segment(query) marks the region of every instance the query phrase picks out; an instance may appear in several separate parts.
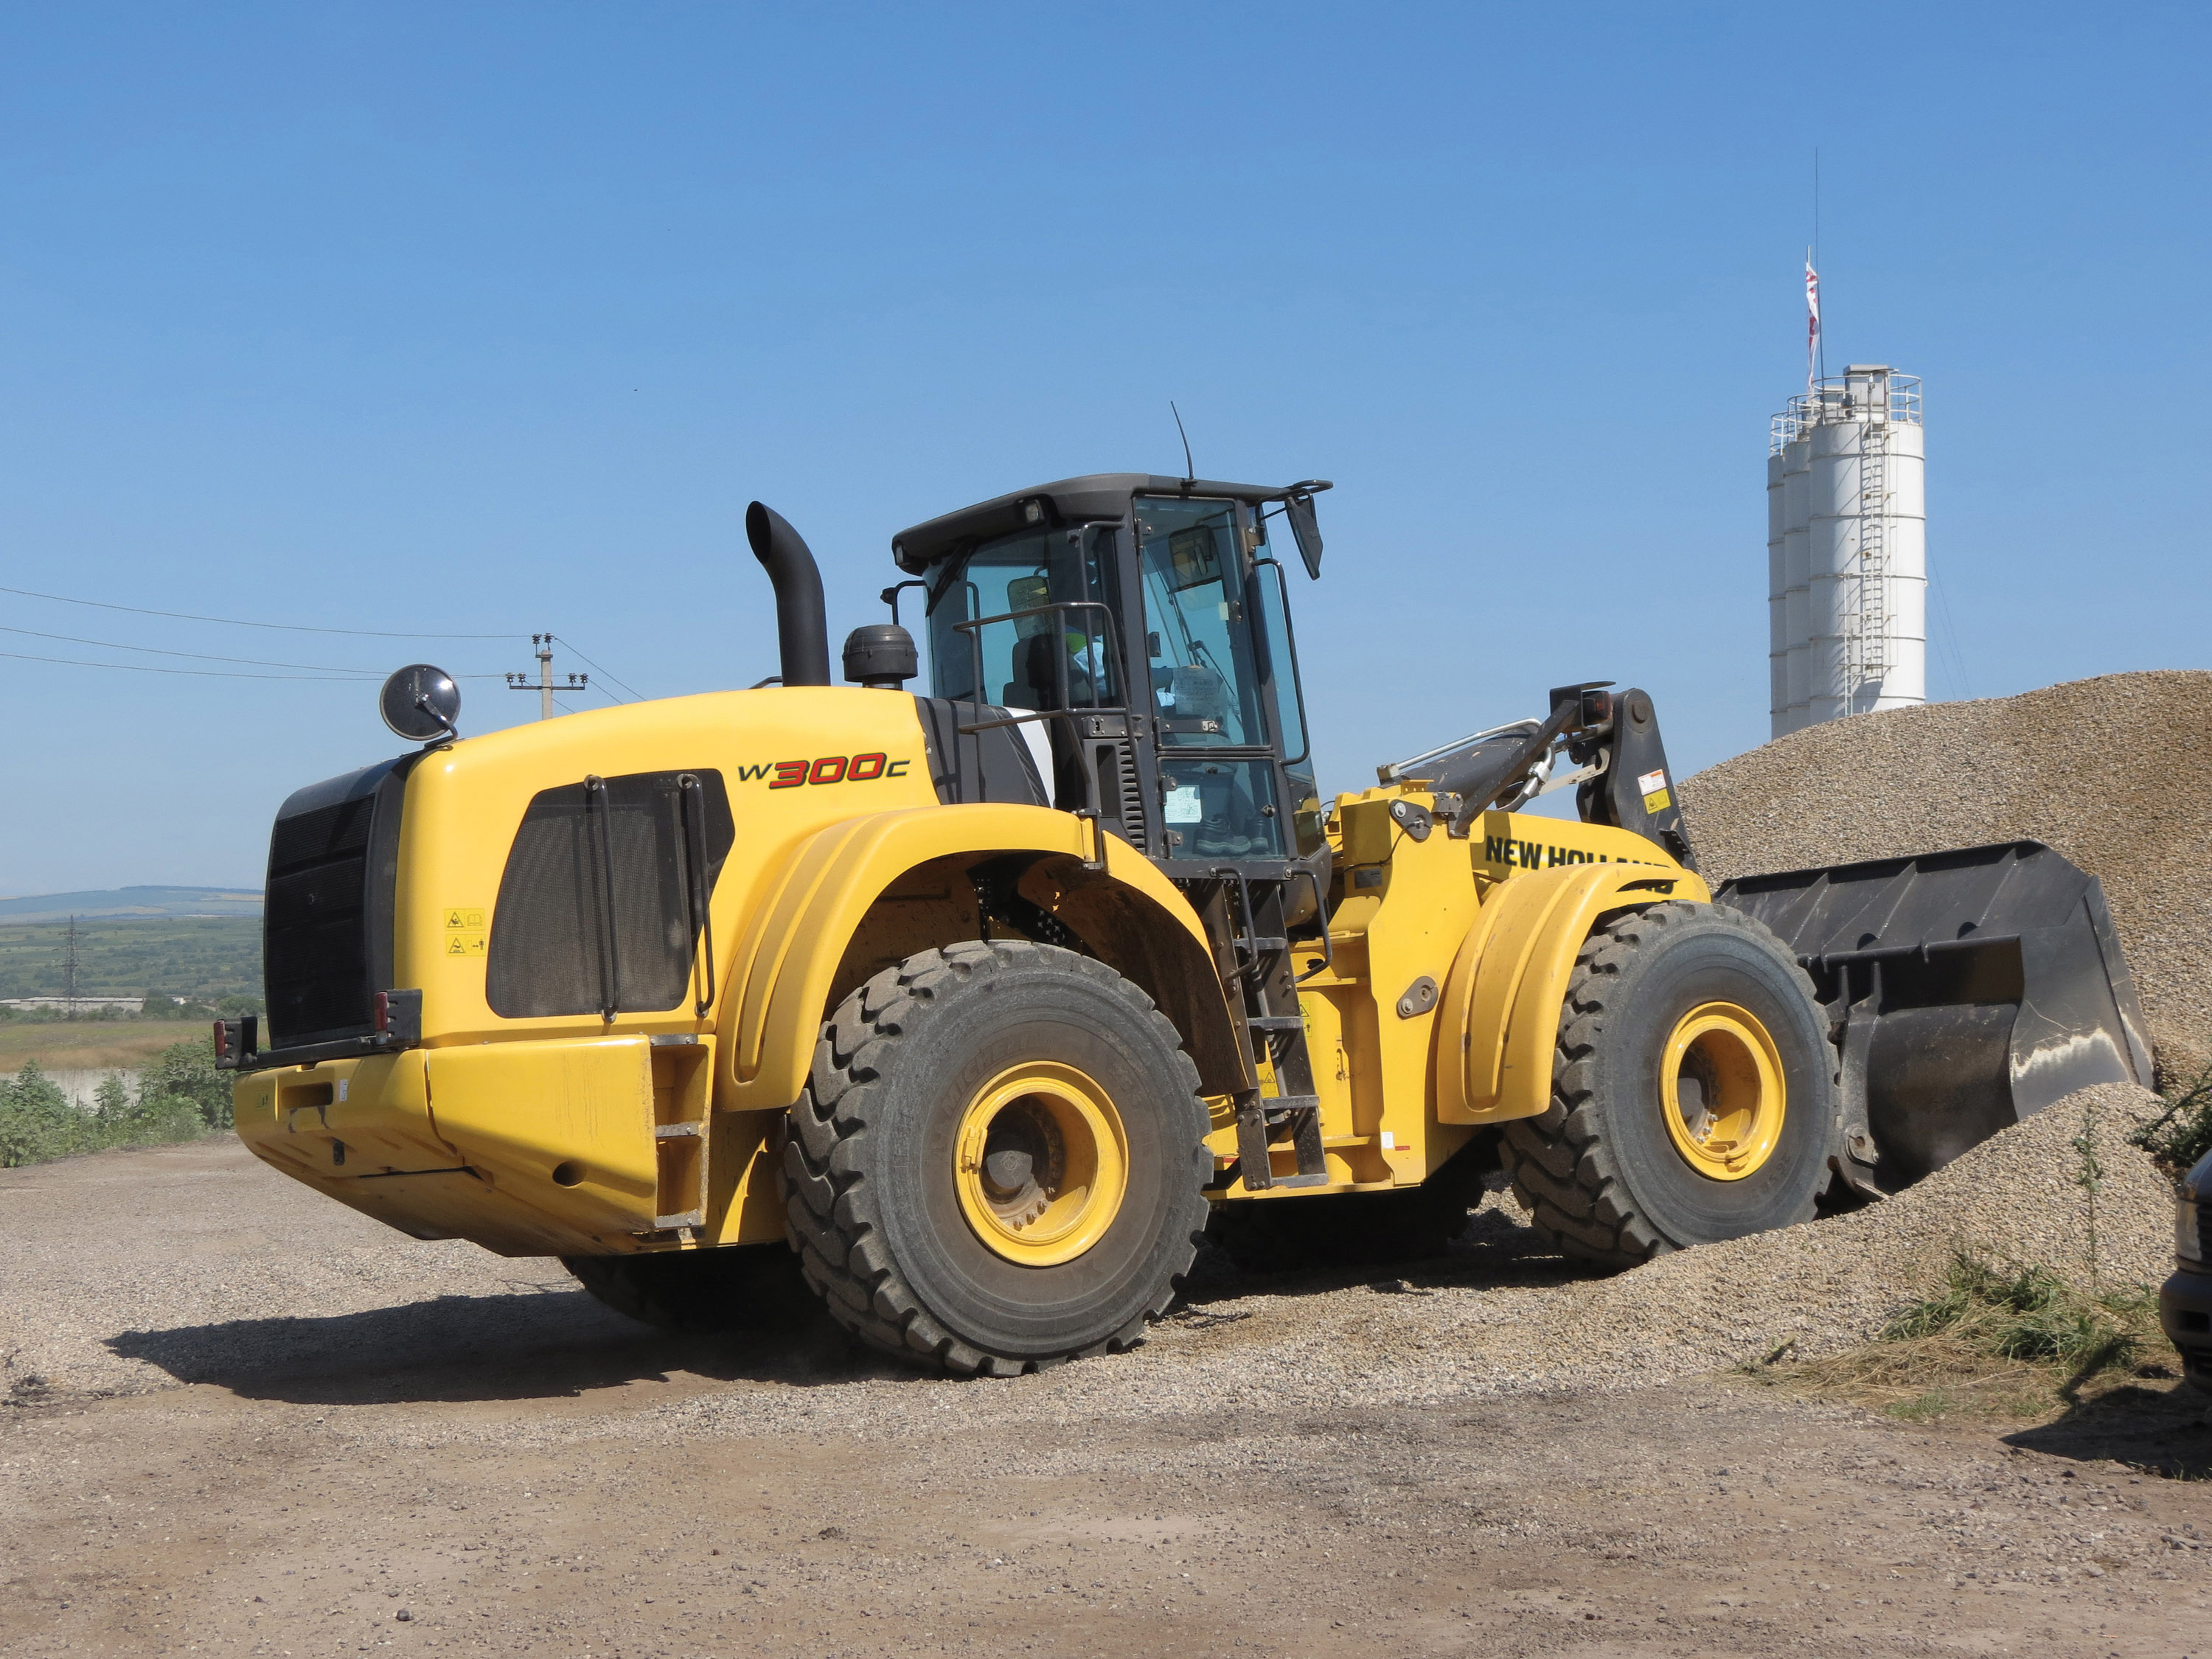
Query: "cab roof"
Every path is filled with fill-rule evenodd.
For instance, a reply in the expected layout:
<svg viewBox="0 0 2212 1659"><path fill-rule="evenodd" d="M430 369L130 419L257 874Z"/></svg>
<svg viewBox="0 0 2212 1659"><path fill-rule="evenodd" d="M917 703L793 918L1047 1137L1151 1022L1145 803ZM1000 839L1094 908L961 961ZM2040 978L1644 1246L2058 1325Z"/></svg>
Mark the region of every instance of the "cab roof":
<svg viewBox="0 0 2212 1659"><path fill-rule="evenodd" d="M1085 475L1011 493L921 523L897 533L892 539L893 559L901 569L915 575L951 554L1039 522L1052 526L1121 518L1132 495L1140 494L1235 499L1250 505L1284 499L1286 488L1125 472ZM1042 520L1031 520L1028 509L1032 502L1041 505Z"/></svg>

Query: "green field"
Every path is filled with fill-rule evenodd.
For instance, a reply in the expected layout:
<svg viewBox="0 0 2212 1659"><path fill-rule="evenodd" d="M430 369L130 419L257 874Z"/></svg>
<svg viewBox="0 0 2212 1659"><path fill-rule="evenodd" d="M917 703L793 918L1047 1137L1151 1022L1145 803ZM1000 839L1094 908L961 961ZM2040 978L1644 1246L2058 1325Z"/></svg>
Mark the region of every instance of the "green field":
<svg viewBox="0 0 2212 1659"><path fill-rule="evenodd" d="M181 995L202 1004L230 996L260 997L262 988L261 923L258 916L82 920L78 923L76 993L88 996ZM0 999L62 995L65 991L66 923L42 922L0 924Z"/></svg>

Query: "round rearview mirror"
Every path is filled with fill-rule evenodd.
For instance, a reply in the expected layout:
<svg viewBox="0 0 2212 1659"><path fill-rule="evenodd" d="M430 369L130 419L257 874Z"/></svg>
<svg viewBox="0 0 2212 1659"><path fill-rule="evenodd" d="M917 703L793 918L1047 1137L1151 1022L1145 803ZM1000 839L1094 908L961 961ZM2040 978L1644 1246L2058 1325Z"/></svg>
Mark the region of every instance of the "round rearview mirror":
<svg viewBox="0 0 2212 1659"><path fill-rule="evenodd" d="M410 741L423 742L458 735L454 724L460 708L460 695L455 681L442 670L427 664L414 664L395 672L384 684L380 696L380 711L386 726L396 734Z"/></svg>

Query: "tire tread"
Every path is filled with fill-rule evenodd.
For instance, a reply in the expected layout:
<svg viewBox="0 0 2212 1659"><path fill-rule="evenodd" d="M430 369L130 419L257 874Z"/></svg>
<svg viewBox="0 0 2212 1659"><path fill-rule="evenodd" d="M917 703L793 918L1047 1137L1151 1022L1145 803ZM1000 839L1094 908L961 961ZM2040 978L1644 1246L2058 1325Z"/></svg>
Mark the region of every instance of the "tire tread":
<svg viewBox="0 0 2212 1659"><path fill-rule="evenodd" d="M1608 1268L1630 1268L1679 1248L1639 1208L1602 1125L1595 1097L1595 1067L1591 1062L1605 1029L1610 989L1638 952L1691 918L1711 918L1757 937L1786 961L1808 1004L1814 1000L1813 982L1769 928L1749 915L1723 905L1668 901L1616 915L1594 930L1579 951L1564 1000L1556 1041L1550 1103L1545 1113L1508 1124L1500 1146L1516 1198L1539 1230L1551 1237L1567 1255Z"/></svg>
<svg viewBox="0 0 2212 1659"><path fill-rule="evenodd" d="M1111 1336L1059 1354L1015 1356L989 1353L945 1330L899 1277L882 1239L866 1166L874 1085L891 1066L897 1045L911 1025L948 994L1012 965L1050 959L1052 967L1112 988L1173 1054L1181 1083L1202 1126L1198 1073L1172 1024L1131 983L1103 962L1054 946L1010 940L965 942L924 951L879 973L850 994L824 1024L805 1091L793 1106L782 1170L789 1237L805 1277L837 1323L870 1347L908 1361L919 1358L956 1374L1009 1376L1103 1351L1119 1352L1141 1342L1147 1322L1165 1314L1191 1264L1206 1219L1202 1187L1212 1167L1201 1130L1194 1137L1182 1248L1139 1316Z"/></svg>

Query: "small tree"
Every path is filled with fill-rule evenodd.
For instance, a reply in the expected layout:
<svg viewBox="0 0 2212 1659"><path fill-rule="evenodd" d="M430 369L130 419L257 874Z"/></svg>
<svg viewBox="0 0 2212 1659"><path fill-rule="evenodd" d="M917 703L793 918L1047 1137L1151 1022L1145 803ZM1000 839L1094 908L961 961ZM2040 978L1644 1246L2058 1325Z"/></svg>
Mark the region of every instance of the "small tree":
<svg viewBox="0 0 2212 1659"><path fill-rule="evenodd" d="M94 1092L94 1119L103 1127L112 1127L127 1125L137 1115L136 1103L132 1101L119 1074L111 1073L100 1081Z"/></svg>
<svg viewBox="0 0 2212 1659"><path fill-rule="evenodd" d="M230 1081L215 1066L211 1039L204 1039L173 1044L157 1054L144 1073L141 1092L142 1110L151 1115L157 1103L173 1102L185 1103L208 1128L227 1128L232 1125Z"/></svg>

